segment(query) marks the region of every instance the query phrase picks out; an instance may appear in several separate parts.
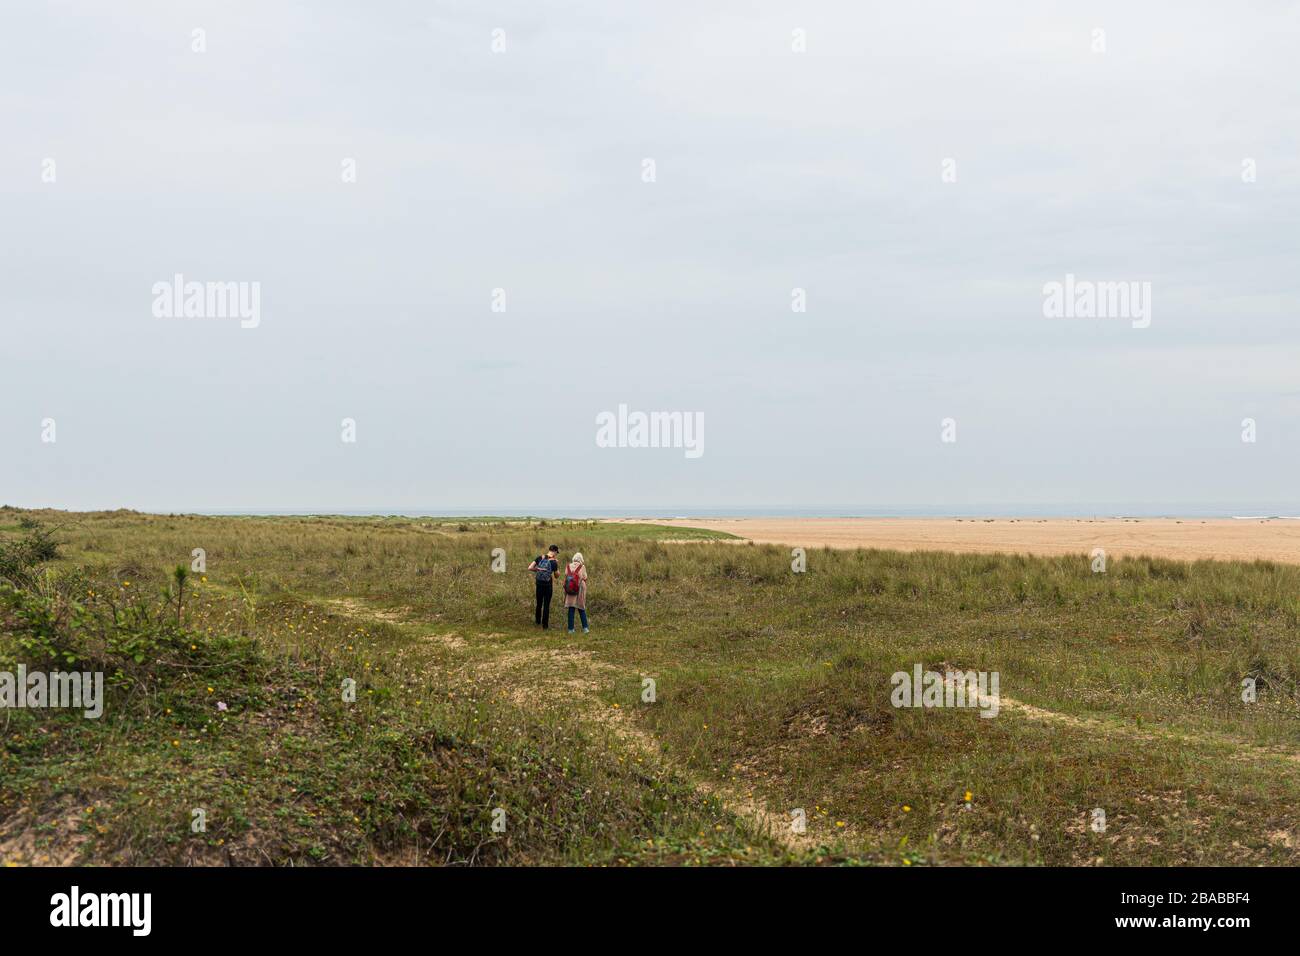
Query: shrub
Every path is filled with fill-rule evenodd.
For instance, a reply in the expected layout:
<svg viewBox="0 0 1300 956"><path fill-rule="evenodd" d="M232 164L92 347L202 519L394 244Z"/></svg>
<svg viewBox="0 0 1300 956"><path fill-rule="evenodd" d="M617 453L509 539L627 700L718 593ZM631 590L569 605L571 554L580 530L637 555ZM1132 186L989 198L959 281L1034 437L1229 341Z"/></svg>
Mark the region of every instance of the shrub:
<svg viewBox="0 0 1300 956"><path fill-rule="evenodd" d="M26 534L15 541L0 541L0 581L18 588L35 588L41 565L58 557L58 545L53 536L53 532L35 522L29 520L22 523Z"/></svg>

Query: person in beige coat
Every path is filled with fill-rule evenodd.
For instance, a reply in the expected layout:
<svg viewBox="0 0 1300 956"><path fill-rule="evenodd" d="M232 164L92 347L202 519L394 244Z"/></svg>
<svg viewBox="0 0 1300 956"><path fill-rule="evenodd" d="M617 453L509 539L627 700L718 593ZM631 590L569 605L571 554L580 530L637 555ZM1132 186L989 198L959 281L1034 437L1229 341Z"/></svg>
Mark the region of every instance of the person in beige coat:
<svg viewBox="0 0 1300 956"><path fill-rule="evenodd" d="M574 613L576 609L580 613L583 633L589 633L588 619L586 609L586 597L588 576L583 555L579 552L574 554L572 559L566 567L564 577L565 584L564 602L567 609L568 625L568 633L574 633ZM570 581L576 578L578 583L576 593L570 593Z"/></svg>

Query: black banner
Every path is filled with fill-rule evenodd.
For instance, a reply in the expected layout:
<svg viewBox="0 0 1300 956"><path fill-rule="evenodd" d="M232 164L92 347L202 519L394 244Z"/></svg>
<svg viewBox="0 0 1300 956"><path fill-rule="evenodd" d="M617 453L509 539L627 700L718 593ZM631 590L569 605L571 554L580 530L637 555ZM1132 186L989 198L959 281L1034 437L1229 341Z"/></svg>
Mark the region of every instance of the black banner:
<svg viewBox="0 0 1300 956"><path fill-rule="evenodd" d="M358 942L425 931L489 931L495 943L509 937L532 943L560 922L633 934L691 924L693 934L733 939L765 937L784 928L842 928L845 920L872 938L938 933L945 938L1043 941L1046 932L1060 939L1137 937L1183 941L1194 935L1230 944L1259 929L1279 931L1293 919L1288 871L1255 869L1016 869L1006 868L614 869L8 869L0 870L0 904L7 942L38 935L189 944L209 938L217 927L233 941Z"/></svg>

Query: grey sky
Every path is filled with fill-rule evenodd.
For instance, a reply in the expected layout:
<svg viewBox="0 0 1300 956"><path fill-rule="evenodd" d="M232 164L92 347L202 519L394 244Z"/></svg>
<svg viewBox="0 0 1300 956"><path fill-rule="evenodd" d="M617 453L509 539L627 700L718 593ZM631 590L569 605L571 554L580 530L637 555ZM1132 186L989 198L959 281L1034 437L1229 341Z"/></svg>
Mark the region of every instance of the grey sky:
<svg viewBox="0 0 1300 956"><path fill-rule="evenodd" d="M1300 502L1300 242L1300 6L1281 3L750 3L520 3L7 3L0 14L0 313L5 347L0 385L0 504L171 509L849 508L1146 503L1164 511L1211 501L1242 513ZM1043 318L1042 285L1065 277L1152 282L1153 322ZM595 415L618 408L703 412L706 453L595 447ZM151 287L178 272L193 280L261 282L261 321L154 318ZM940 442L942 418L957 420L957 443ZM807 289L808 312L791 312L792 288ZM342 418L357 420L357 443L340 441ZM1241 442L1244 417L1258 421L1257 443ZM340 181L343 158L356 158L357 182ZM792 30L806 30L807 53L791 52ZM206 30L206 53L191 52L193 29ZM489 309L496 287L506 289L507 312ZM57 442L41 441L44 418L56 420ZM641 181L645 157L655 159L657 182ZM1258 181L1242 182L1243 159L1254 159ZM940 179L947 157L956 160L957 182ZM44 159L56 161L56 182L42 182Z"/></svg>

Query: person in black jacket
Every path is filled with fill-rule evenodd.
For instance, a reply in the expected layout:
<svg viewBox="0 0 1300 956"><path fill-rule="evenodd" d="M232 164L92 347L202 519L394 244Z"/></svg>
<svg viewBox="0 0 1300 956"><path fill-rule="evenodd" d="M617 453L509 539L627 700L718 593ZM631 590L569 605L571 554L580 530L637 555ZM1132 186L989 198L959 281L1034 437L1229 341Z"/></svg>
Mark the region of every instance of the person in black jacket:
<svg viewBox="0 0 1300 956"><path fill-rule="evenodd" d="M544 629L549 629L550 604L553 593L554 580L558 577L559 567L558 557L559 549L558 545L551 545L545 555L540 555L531 562L527 570L534 573L536 582L535 599L535 623Z"/></svg>

